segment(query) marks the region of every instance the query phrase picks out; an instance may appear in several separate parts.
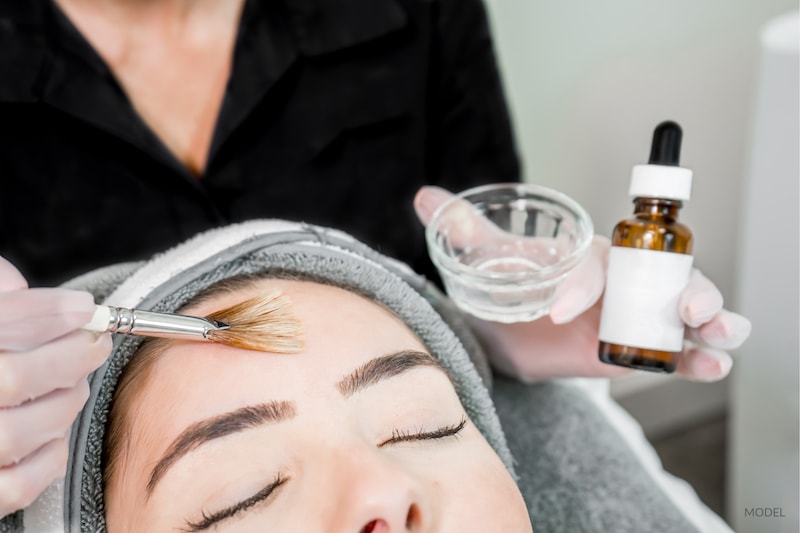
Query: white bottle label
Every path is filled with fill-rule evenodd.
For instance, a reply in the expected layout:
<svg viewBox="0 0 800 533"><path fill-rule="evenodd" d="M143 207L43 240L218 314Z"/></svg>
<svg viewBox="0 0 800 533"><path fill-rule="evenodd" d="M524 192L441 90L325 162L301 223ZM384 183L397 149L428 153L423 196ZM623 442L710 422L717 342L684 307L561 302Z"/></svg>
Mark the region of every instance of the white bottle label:
<svg viewBox="0 0 800 533"><path fill-rule="evenodd" d="M684 325L678 313L679 295L688 282L692 267L693 257L687 254L614 246L610 250L607 279L599 332L599 340L614 344L670 352L682 351Z"/></svg>

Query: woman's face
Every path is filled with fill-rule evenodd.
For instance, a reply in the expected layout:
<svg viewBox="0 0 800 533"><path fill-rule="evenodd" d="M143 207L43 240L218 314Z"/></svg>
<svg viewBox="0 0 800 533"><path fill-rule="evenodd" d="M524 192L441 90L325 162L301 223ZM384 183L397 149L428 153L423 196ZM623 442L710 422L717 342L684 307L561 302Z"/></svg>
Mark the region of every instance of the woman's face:
<svg viewBox="0 0 800 533"><path fill-rule="evenodd" d="M220 296L186 311L200 316L276 287L289 297L305 329L306 347L300 354L282 355L249 351L210 343L174 342L156 363L130 409L124 458L105 491L109 531L245 531L373 533L398 532L531 532L527 510L518 489L500 460L467 416L446 374L434 364L420 341L401 321L376 304L344 290L307 282L264 280L246 290Z"/></svg>

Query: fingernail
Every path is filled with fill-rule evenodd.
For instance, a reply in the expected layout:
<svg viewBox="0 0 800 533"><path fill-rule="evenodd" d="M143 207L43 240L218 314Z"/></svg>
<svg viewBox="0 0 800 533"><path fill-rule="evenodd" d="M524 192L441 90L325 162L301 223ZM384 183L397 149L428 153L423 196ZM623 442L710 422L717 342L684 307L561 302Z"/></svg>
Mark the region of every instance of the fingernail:
<svg viewBox="0 0 800 533"><path fill-rule="evenodd" d="M705 381L717 381L727 376L732 368L733 362L729 354L725 352L719 352L707 350L704 352L711 357L698 361L696 369L699 378Z"/></svg>
<svg viewBox="0 0 800 533"><path fill-rule="evenodd" d="M719 324L715 325L717 327L705 328L702 331L702 340L715 348L726 350L730 350L740 347L750 335L752 328L751 322L740 315L726 311L722 311L719 318Z"/></svg>
<svg viewBox="0 0 800 533"><path fill-rule="evenodd" d="M414 206L418 216L423 223L427 225L437 208L452 196L449 192L439 187L433 186L424 186L418 192L415 198Z"/></svg>
<svg viewBox="0 0 800 533"><path fill-rule="evenodd" d="M682 293L679 301L680 315L684 322L691 327L698 327L710 320L723 309L724 298L719 290L706 278L695 269L689 283Z"/></svg>
<svg viewBox="0 0 800 533"><path fill-rule="evenodd" d="M691 327L698 327L709 321L719 312L722 307L722 300L713 295L703 294L695 294L690 297L690 301L686 304L684 315L684 320L687 325Z"/></svg>

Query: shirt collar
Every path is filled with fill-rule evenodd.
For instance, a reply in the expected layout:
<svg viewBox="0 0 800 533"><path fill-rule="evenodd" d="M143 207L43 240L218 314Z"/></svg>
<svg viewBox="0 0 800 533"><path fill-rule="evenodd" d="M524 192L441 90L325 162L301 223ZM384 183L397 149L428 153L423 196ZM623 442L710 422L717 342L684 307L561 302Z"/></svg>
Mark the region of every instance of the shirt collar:
<svg viewBox="0 0 800 533"><path fill-rule="evenodd" d="M41 100L47 86L60 69L58 63L63 55L77 61L82 67L100 75L110 75L103 61L51 0L29 0L24 2L11 2L4 8L0 8L0 102L11 101L33 102Z"/></svg>
<svg viewBox="0 0 800 533"><path fill-rule="evenodd" d="M11 101L31 102L36 99L33 95L34 89L41 78L43 68L48 58L47 49L42 44L42 33L40 29L42 17L43 6L36 2L3 2L0 9L0 102Z"/></svg>
<svg viewBox="0 0 800 533"><path fill-rule="evenodd" d="M305 55L313 56L331 52L372 40L402 28L406 25L408 16L404 9L399 5L398 0L343 0L335 3L325 0L285 0L286 5L300 51Z"/></svg>
<svg viewBox="0 0 800 533"><path fill-rule="evenodd" d="M209 164L213 164L215 156L237 128L255 107L289 70L299 56L316 56L337 51L373 40L407 26L407 14L396 0L342 0L334 5L328 0L284 0L283 5L279 3L265 3L259 0L248 0L243 13L241 30L234 60L234 69L240 72L248 72L247 76L235 76L230 80L210 150Z"/></svg>

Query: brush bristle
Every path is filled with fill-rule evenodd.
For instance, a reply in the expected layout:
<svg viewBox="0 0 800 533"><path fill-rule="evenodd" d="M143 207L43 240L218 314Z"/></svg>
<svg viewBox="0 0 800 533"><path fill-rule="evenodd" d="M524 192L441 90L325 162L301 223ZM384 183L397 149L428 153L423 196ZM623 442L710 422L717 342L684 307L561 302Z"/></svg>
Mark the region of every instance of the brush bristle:
<svg viewBox="0 0 800 533"><path fill-rule="evenodd" d="M208 315L208 318L224 322L230 325L228 329L210 332L209 339L215 342L236 347L258 351L280 353L297 353L304 348L302 324L292 311L290 299L279 292L273 292L268 294L252 298Z"/></svg>

